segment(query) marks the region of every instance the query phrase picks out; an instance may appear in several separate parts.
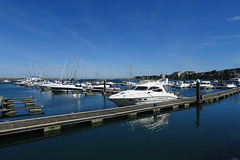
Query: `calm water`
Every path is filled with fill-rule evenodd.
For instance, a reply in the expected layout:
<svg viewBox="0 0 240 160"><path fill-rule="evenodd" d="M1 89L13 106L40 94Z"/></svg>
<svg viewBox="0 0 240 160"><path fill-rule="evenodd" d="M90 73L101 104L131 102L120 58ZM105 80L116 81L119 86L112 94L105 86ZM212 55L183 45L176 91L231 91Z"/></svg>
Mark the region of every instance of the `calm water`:
<svg viewBox="0 0 240 160"><path fill-rule="evenodd" d="M240 93L212 104L203 104L205 105L174 112L167 111L156 115L145 115L132 119L120 119L107 122L100 126L91 126L78 125L64 128L62 132L58 135L45 138L37 133L25 134L20 137L11 137L8 139L0 140L0 145L4 144L8 141L12 143L15 138L16 142L21 139L20 143L2 146L0 149L1 160L18 159L30 160L35 159L110 159L153 159L174 160L178 159L189 160L204 160L208 159L215 160L229 160L234 158L240 158ZM43 116L55 115L59 114L85 111L116 107L112 102L102 95L97 95L88 97L78 94L63 94L57 95L50 92L42 92L36 89L27 88L5 84L0 85L0 95L7 97L11 97L34 96L34 99L39 99L38 105L44 105L48 107L43 110L44 114L35 116L27 116L14 118L2 119L0 121L6 121ZM185 89L181 91L180 96L195 96L195 89ZM202 94L206 94L210 92L215 92L221 90L203 91ZM27 114L24 110L18 115Z"/></svg>

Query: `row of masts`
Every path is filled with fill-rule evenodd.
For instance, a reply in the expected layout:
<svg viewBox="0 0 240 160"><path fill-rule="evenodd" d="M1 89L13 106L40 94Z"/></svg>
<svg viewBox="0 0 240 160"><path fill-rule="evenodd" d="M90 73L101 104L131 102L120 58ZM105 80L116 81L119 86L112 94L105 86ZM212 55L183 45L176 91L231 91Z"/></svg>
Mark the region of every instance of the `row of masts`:
<svg viewBox="0 0 240 160"><path fill-rule="evenodd" d="M63 67L59 77L58 79L62 80L67 79L84 79L82 78L81 78L81 74L86 74L84 70L83 66L81 66L81 58L76 58L76 56L73 64L69 65L69 56L67 56ZM43 78L48 79L48 64L45 65L41 73L40 68L40 61L34 61L34 70L33 68L32 62L31 58L29 63L28 64L26 60L25 63L25 79L30 78L36 77L37 78ZM97 72L95 77L94 79L100 80L99 68L97 68Z"/></svg>
<svg viewBox="0 0 240 160"><path fill-rule="evenodd" d="M40 62L38 60L37 64L35 60L34 62L35 62L34 72L35 70L35 75L33 74L32 69L32 64L30 59L30 62L29 67L26 61L25 64L25 78L27 79L29 76L30 78L35 77L39 78L41 77L48 78L47 74L48 70L48 65L47 63L43 70L41 74L40 72L39 65Z"/></svg>
<svg viewBox="0 0 240 160"><path fill-rule="evenodd" d="M61 77L60 75L60 80L67 79L80 79L80 66L81 60L80 58L76 58L74 64L70 73L69 75L69 56L67 56L67 58L62 70ZM34 72L32 69L32 62L30 58L29 66L27 62L25 62L25 77L26 79L30 77L30 78L34 77L39 78L44 78L48 79L48 65L47 63L41 73L40 70L39 60L38 62L34 61L35 66L34 68ZM66 78L64 75L65 71L66 73Z"/></svg>
<svg viewBox="0 0 240 160"><path fill-rule="evenodd" d="M63 77L64 73L66 67L67 68L66 71L66 75L67 79L72 78L72 79L76 79L80 77L80 64L81 60L80 58L76 58L75 61L75 62L72 69L70 76L69 73L69 57L68 55L64 65L60 78L61 80L65 78Z"/></svg>

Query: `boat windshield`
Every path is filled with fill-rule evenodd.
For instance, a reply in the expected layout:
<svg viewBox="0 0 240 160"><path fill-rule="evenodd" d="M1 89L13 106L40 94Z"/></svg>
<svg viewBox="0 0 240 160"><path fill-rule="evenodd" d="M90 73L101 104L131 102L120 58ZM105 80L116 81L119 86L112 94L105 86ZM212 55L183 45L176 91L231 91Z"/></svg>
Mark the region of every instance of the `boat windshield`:
<svg viewBox="0 0 240 160"><path fill-rule="evenodd" d="M148 87L144 86L138 86L133 90L148 90Z"/></svg>
<svg viewBox="0 0 240 160"><path fill-rule="evenodd" d="M236 82L232 81L230 81L226 84L234 84L235 86Z"/></svg>
<svg viewBox="0 0 240 160"><path fill-rule="evenodd" d="M133 86L129 89L132 90L133 90L137 87L135 86Z"/></svg>
<svg viewBox="0 0 240 160"><path fill-rule="evenodd" d="M167 93L168 92L172 92L171 86L169 85L163 85L163 86Z"/></svg>

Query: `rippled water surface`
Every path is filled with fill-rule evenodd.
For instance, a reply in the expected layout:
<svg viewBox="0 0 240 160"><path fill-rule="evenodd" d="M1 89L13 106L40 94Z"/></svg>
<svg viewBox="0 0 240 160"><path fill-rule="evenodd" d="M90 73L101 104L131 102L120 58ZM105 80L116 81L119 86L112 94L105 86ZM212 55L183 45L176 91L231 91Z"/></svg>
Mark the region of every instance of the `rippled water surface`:
<svg viewBox="0 0 240 160"><path fill-rule="evenodd" d="M197 106L193 106L188 109L177 111L165 111L155 115L151 114L147 115L142 115L135 118L126 118L109 121L98 126L80 125L71 126L63 128L62 132L56 135L48 136L37 133L31 133L20 135L17 137L9 137L9 139L0 139L0 150L1 160L18 159L30 160L35 159L107 159L115 160L116 159L153 159L174 160L178 159L189 160L204 160L208 159L213 160L217 159L222 160L226 160L236 158L240 159L240 93L211 104L206 104ZM22 87L9 84L2 84L0 87L0 95L7 97L17 97L32 96L39 101L36 105L45 105L44 114L40 115L29 116L25 110L18 113L19 117L1 119L1 122L6 121L67 113L95 110L116 107L108 98L98 94L91 96L86 96L83 94L53 94L50 92L42 92L36 89ZM195 89L185 89L180 91L180 96L195 96ZM201 95L213 92L221 90L202 91ZM19 116L25 114L27 116Z"/></svg>

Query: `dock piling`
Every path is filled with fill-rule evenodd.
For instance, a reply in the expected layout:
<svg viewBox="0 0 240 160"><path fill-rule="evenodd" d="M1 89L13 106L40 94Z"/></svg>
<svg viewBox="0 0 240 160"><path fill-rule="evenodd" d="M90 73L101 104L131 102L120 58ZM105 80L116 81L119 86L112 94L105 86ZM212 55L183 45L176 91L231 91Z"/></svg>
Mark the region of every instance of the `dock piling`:
<svg viewBox="0 0 240 160"><path fill-rule="evenodd" d="M129 118L133 118L137 117L137 112L133 113L129 113L128 116Z"/></svg>
<svg viewBox="0 0 240 160"><path fill-rule="evenodd" d="M178 110L178 105L173 105L172 107L173 111Z"/></svg>
<svg viewBox="0 0 240 160"><path fill-rule="evenodd" d="M189 108L190 104L189 103L185 103L187 104L184 104L184 108Z"/></svg>
<svg viewBox="0 0 240 160"><path fill-rule="evenodd" d="M106 93L106 80L104 78L104 89L103 93Z"/></svg>
<svg viewBox="0 0 240 160"><path fill-rule="evenodd" d="M155 108L154 110L153 108L153 113L159 113L160 112L160 108Z"/></svg>
<svg viewBox="0 0 240 160"><path fill-rule="evenodd" d="M101 123L103 122L103 119L102 118L99 118L91 120L91 122L92 124Z"/></svg>
<svg viewBox="0 0 240 160"><path fill-rule="evenodd" d="M2 116L15 116L16 114L16 110L20 110L27 109L29 110L29 114L41 114L42 108L45 108L45 106L35 106L35 102L38 102L38 100L31 100L32 96L28 97L23 97L7 98L3 98L1 95L0 99L1 103L0 112L2 112ZM25 106L24 107L18 106L15 107L15 105L19 105L20 104L25 104ZM19 100L19 99L23 101L16 101L14 100Z"/></svg>
<svg viewBox="0 0 240 160"><path fill-rule="evenodd" d="M61 130L61 125L56 125L54 126L45 127L43 130L45 134L45 132L50 132L54 131Z"/></svg>
<svg viewBox="0 0 240 160"><path fill-rule="evenodd" d="M200 81L201 80L197 79L196 84L196 101L197 103L201 103L200 98Z"/></svg>

